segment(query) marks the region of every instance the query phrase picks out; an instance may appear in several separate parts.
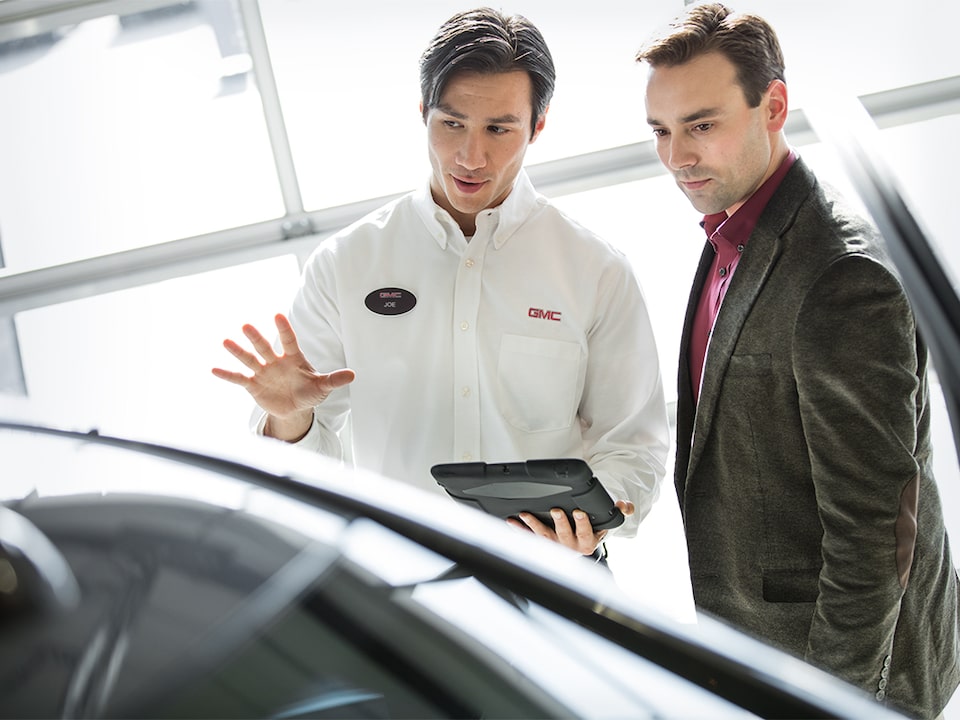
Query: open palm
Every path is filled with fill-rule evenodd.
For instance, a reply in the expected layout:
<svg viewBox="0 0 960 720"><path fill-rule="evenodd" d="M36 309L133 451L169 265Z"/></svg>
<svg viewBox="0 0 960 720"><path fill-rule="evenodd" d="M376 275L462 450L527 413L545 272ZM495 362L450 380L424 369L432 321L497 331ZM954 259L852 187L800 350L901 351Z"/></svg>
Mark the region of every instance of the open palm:
<svg viewBox="0 0 960 720"><path fill-rule="evenodd" d="M274 317L283 354L277 354L273 347L255 327L248 324L243 326L243 331L256 353L248 351L229 338L223 342L224 347L253 372L252 376L215 367L212 372L217 377L245 388L261 409L278 418L288 418L305 412L324 401L333 390L352 381L356 375L352 370L344 369L325 374L317 372L307 360L299 346L295 332L285 316L279 314Z"/></svg>

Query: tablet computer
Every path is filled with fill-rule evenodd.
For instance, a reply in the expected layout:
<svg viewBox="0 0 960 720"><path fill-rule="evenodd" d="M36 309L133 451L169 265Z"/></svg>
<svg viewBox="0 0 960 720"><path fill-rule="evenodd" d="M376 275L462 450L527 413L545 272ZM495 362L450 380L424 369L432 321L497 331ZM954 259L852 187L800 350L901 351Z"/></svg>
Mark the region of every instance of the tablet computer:
<svg viewBox="0 0 960 720"><path fill-rule="evenodd" d="M501 518L517 517L520 512L530 512L546 524L552 526L550 510L558 507L566 511L572 527L576 527L571 513L578 508L587 514L595 531L617 527L624 522L624 516L583 459L561 458L502 463L460 462L433 465L431 473L438 484L455 500Z"/></svg>

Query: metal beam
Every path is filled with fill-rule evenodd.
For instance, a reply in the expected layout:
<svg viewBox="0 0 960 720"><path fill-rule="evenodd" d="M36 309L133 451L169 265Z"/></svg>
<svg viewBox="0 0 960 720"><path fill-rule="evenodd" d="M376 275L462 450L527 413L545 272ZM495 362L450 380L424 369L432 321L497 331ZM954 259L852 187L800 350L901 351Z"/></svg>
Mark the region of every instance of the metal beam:
<svg viewBox="0 0 960 720"><path fill-rule="evenodd" d="M303 203L283 114L278 90L270 58L266 36L257 0L238 0L238 5L243 24L248 49L251 56L252 66L263 109L266 126L273 154L286 215L297 215L303 212Z"/></svg>

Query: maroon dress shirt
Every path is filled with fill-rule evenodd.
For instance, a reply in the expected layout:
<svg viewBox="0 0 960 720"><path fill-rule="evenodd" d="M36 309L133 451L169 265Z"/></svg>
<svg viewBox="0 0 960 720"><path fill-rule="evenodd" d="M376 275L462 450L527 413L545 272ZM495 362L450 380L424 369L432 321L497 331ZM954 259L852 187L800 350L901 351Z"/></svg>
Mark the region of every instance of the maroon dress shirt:
<svg viewBox="0 0 960 720"><path fill-rule="evenodd" d="M750 236L762 212L797 157L792 149L779 167L734 214L728 217L725 212L706 215L701 223L715 254L706 282L701 292L694 318L690 341L690 365L692 389L695 403L699 400L700 389L711 333L728 287Z"/></svg>

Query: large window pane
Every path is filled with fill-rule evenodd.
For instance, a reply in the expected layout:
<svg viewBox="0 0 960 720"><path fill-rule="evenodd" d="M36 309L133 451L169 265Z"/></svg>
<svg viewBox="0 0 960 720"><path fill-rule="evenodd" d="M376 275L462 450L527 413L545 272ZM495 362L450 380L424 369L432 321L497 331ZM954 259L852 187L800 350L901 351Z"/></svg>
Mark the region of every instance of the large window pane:
<svg viewBox="0 0 960 720"><path fill-rule="evenodd" d="M766 18L776 29L784 50L791 107L797 108L805 105L825 89L860 95L911 85L960 74L960 53L956 52L955 29L960 23L960 3L937 0L916 0L908 4L889 4L866 0L809 0L800 4L778 0L753 0L748 2L728 3L739 10L752 10Z"/></svg>
<svg viewBox="0 0 960 720"><path fill-rule="evenodd" d="M210 371L214 366L245 370L220 344L226 336L247 344L241 333L241 325L250 321L271 338L275 333L273 314L286 311L298 286L299 268L294 256L281 257L19 313L16 320L29 398L3 397L4 406L15 411L18 405L41 420L80 428L97 427L114 434L189 440L204 443L232 437L242 442L248 436L247 419L253 406L246 390L213 377Z"/></svg>
<svg viewBox="0 0 960 720"><path fill-rule="evenodd" d="M105 16L57 30L43 42L7 43L0 52L0 159L0 220L6 273L18 272L245 224L284 214L259 97L236 66L238 21L231 1L189 3L184 11L145 18Z"/></svg>

